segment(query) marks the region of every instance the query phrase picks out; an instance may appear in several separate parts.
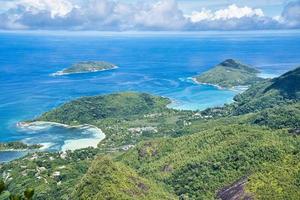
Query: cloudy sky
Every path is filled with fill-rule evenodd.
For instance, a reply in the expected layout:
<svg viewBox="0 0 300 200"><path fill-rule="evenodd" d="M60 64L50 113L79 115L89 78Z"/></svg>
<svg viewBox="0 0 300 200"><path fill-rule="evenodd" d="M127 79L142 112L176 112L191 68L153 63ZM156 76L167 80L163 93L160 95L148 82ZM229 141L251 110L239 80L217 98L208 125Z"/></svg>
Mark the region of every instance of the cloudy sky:
<svg viewBox="0 0 300 200"><path fill-rule="evenodd" d="M0 0L0 29L5 30L88 30L111 31L190 31L213 30L247 30L270 29L300 29L300 0L254 0L250 1L242 0L231 1L227 0L139 0Z"/></svg>

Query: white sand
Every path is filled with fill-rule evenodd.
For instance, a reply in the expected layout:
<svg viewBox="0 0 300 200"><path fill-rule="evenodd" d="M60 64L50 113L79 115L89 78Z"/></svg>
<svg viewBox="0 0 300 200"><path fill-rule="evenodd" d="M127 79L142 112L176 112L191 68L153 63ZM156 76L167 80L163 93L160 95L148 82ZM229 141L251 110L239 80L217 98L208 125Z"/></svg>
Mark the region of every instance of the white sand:
<svg viewBox="0 0 300 200"><path fill-rule="evenodd" d="M92 138L78 139L66 140L65 139L64 144L61 148L62 151L70 150L74 151L73 150L90 147L94 147L96 148L99 142L103 140L105 138L105 134L102 131L102 130L96 127L93 127L89 128L89 131L94 133Z"/></svg>
<svg viewBox="0 0 300 200"><path fill-rule="evenodd" d="M56 144L53 143L41 143L39 144L43 146L40 148L38 149L42 151L46 150L52 146Z"/></svg>
<svg viewBox="0 0 300 200"><path fill-rule="evenodd" d="M25 130L36 131L51 128L53 125L62 127L67 128L85 129L85 131L90 131L93 135L89 138L78 139L66 140L65 139L64 144L61 148L62 151L70 150L74 151L73 150L90 147L97 147L97 144L105 138L105 134L103 133L101 129L100 129L95 126L87 124L75 126L71 126L64 124L53 122L39 121L35 121L37 122L21 122L17 124L18 127ZM53 143L42 143L43 147L42 146L41 150L46 150L50 147L54 145Z"/></svg>

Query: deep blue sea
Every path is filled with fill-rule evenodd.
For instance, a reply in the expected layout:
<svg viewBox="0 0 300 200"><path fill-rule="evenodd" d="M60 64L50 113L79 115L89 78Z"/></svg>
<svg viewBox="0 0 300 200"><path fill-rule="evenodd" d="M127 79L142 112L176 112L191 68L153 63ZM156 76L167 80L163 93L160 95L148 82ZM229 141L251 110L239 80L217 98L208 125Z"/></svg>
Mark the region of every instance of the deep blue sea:
<svg viewBox="0 0 300 200"><path fill-rule="evenodd" d="M237 92L226 90L220 90L215 87L195 84L189 78L205 71L229 57L254 66L260 70L264 76L275 76L283 73L288 70L300 65L300 31L261 31L259 32L204 32L182 33L128 33L70 32L0 32L0 141L22 140L31 138L31 143L46 142L52 137L50 131L36 132L25 132L17 129L16 122L33 118L67 101L83 96L97 95L123 91L142 91L171 98L175 102L170 106L180 109L202 109L231 102L233 97ZM50 74L67 67L76 62L91 60L98 61L102 60L116 64L119 68L114 70L87 74L80 74L64 76L49 76Z"/></svg>

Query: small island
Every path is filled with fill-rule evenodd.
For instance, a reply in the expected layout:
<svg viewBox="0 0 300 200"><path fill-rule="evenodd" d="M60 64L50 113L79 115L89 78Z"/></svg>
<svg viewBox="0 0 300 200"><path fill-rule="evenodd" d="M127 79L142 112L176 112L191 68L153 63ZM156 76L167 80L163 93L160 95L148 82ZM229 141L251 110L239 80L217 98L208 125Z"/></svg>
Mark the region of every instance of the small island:
<svg viewBox="0 0 300 200"><path fill-rule="evenodd" d="M102 61L84 61L82 62L76 63L74 64L70 67L57 72L52 74L53 76L57 76L73 74L84 73L89 73L103 71L114 69L118 68L117 67L117 66L111 63L106 62Z"/></svg>
<svg viewBox="0 0 300 200"><path fill-rule="evenodd" d="M247 86L261 81L265 79L256 76L260 72L256 69L251 67L232 59L227 59L219 64L213 68L193 78L194 81L201 84L207 84L216 86L220 88L224 88L228 89L239 86Z"/></svg>

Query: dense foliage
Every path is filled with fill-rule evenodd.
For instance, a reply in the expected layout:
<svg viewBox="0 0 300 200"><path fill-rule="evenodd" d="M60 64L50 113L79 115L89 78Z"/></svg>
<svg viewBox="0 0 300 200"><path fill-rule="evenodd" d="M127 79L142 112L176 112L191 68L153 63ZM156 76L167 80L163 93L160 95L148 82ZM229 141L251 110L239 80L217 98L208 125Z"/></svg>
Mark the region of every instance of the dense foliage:
<svg viewBox="0 0 300 200"><path fill-rule="evenodd" d="M17 196L21 196L23 191L28 188L34 188L35 192L34 199L39 200L45 200L70 199L70 195L74 188L74 186L87 171L91 162L99 152L99 149L87 148L88 149L77 150L73 152L57 153L42 152L31 154L22 159L12 161L0 167L0 171L6 184L7 189L13 194ZM6 198L0 196L0 200L7 200L8 196L6 193Z"/></svg>
<svg viewBox="0 0 300 200"><path fill-rule="evenodd" d="M98 157L92 164L85 176L81 179L80 183L76 186L75 190L72 196L72 199L93 200L116 199L122 199L126 200L133 199L145 199L143 200L152 199L175 199L175 196L167 193L163 188L157 184L139 176L139 175L127 166L121 163L115 162L109 158L105 157Z"/></svg>
<svg viewBox="0 0 300 200"><path fill-rule="evenodd" d="M295 129L300 127L300 104L298 101L297 103L280 106L279 106L272 108L264 109L264 110L249 116L249 117L248 121L253 124L256 124L278 129L281 128L286 128Z"/></svg>
<svg viewBox="0 0 300 200"><path fill-rule="evenodd" d="M200 75L195 77L196 81L202 83L206 83L216 85L221 87L230 88L235 86L248 85L258 82L262 80L262 78L257 77L257 75L258 71L255 69L243 64L236 61L232 59L229 59L224 61L208 71Z"/></svg>
<svg viewBox="0 0 300 200"><path fill-rule="evenodd" d="M27 188L23 193L23 195L20 195L12 193L9 191L8 191L4 181L1 178L0 181L0 198L1 200L5 200L9 199L10 200L32 200L34 196L34 189L30 188Z"/></svg>
<svg viewBox="0 0 300 200"><path fill-rule="evenodd" d="M300 99L300 66L294 70L287 73L277 78L272 79L261 82L253 85L247 90L241 94L236 96L234 99L236 102L235 108L233 114L237 115L254 112L260 111L266 108L272 108L278 106L280 106L291 103L294 103Z"/></svg>
<svg viewBox="0 0 300 200"><path fill-rule="evenodd" d="M36 120L45 121L57 122L67 124L84 124L86 123L93 124L95 121L106 118L125 118L134 116L147 114L161 111L166 109L166 105L170 102L167 98L158 97L143 93L126 93L114 94L102 96L88 97L84 97L70 102L65 104L58 108L44 114Z"/></svg>
<svg viewBox="0 0 300 200"><path fill-rule="evenodd" d="M250 181L252 185L259 184L260 175L269 170L276 169L271 178L277 181L276 189L280 190L287 198L292 193L290 197L300 195L299 190L299 186L295 184L298 180L298 176L289 176L288 182L292 184L288 187L285 182L281 182L276 178L280 177L280 167L279 163L286 158L290 159L290 164L300 162L299 151L300 138L295 138L283 131L271 131L267 129L257 127L241 125L229 125L227 126L215 124L215 128L209 129L195 134L174 139L159 139L149 142L145 142L141 144L127 153L117 158L134 168L143 176L159 180L172 187L178 196L187 196L192 199L211 199L215 197L216 191L246 175L250 177ZM259 196L267 196L269 191L263 187L258 190L252 191L250 186L249 192ZM251 179L252 175L257 178L257 182ZM300 167L297 171L300 172Z"/></svg>

